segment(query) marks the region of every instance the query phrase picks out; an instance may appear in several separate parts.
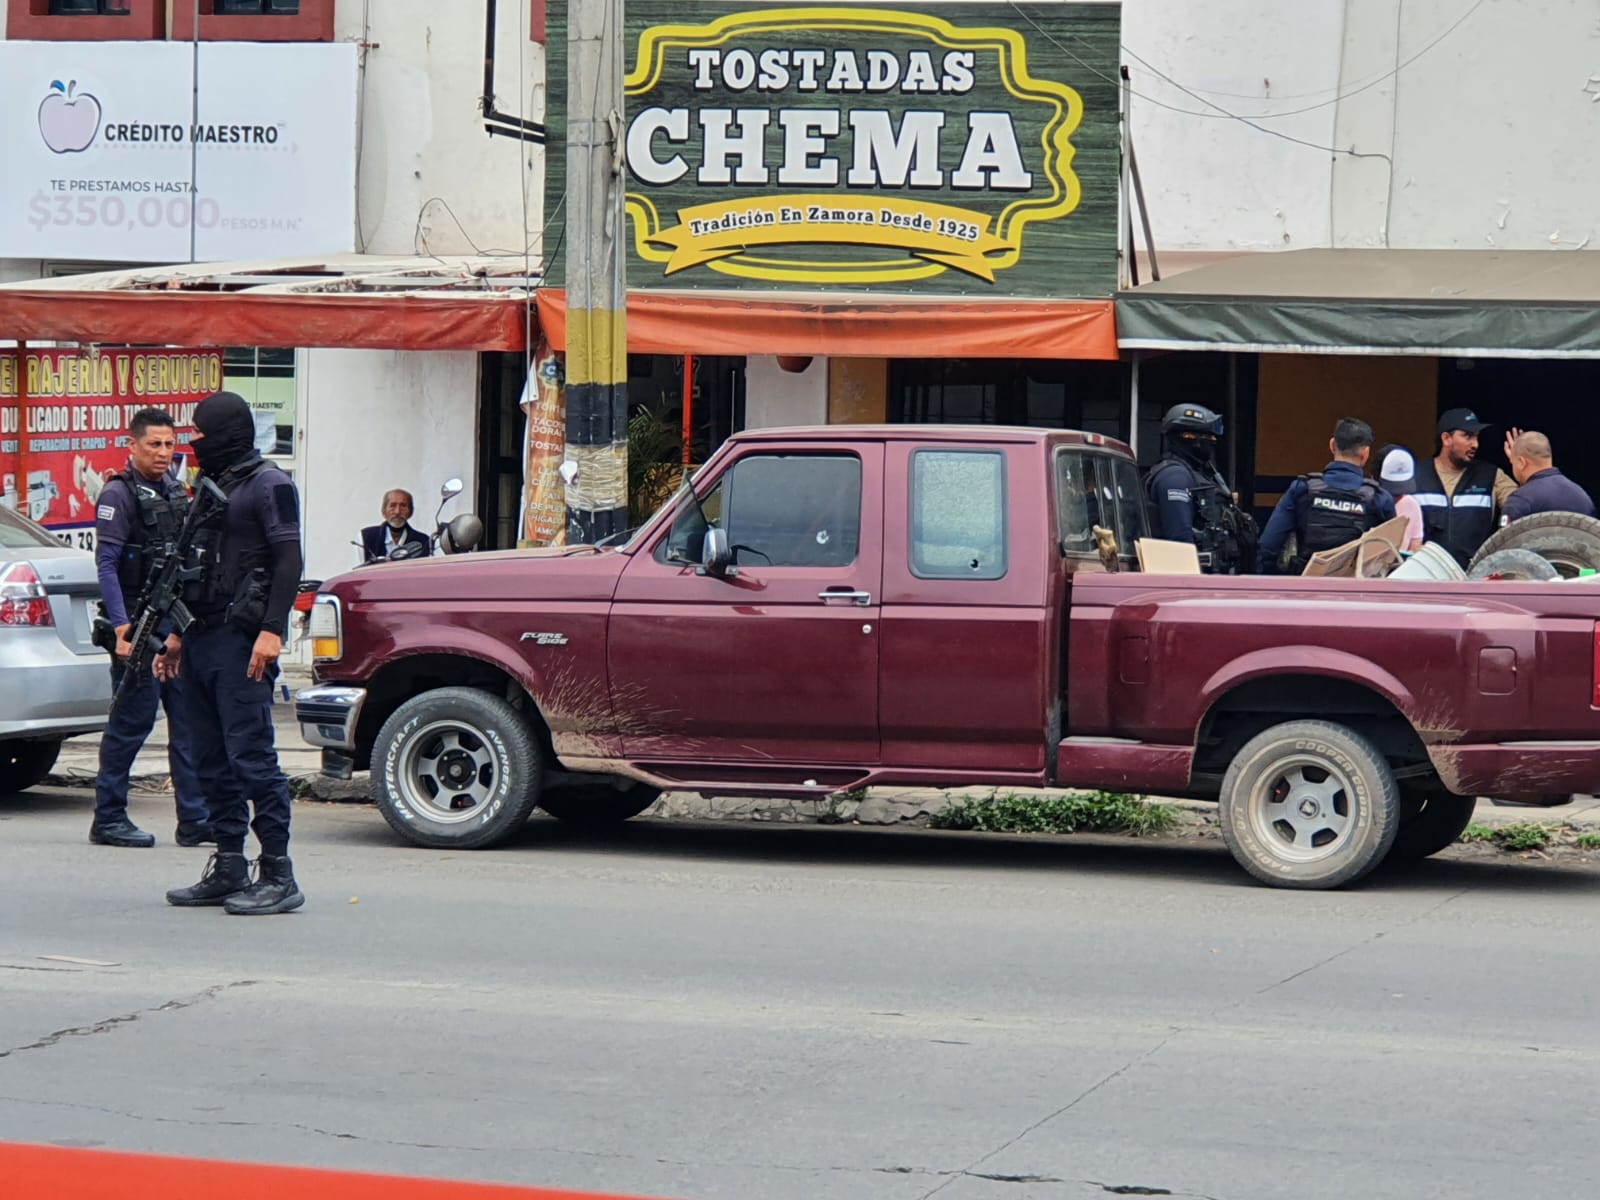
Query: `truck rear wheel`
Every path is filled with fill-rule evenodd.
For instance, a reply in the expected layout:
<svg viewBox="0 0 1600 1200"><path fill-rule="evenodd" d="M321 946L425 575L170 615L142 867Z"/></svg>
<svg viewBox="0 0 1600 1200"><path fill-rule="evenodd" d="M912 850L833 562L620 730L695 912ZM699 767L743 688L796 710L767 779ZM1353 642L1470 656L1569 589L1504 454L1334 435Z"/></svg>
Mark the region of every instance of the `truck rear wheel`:
<svg viewBox="0 0 1600 1200"><path fill-rule="evenodd" d="M491 693L474 688L450 687L424 692L401 705L382 727L373 751L374 801L392 828L405 839L423 847L473 849L491 847L511 835L529 816L539 797L542 770L537 743L527 722L508 702Z"/></svg>
<svg viewBox="0 0 1600 1200"><path fill-rule="evenodd" d="M1273 886L1306 889L1336 888L1360 878L1382 861L1394 842L1399 824L1399 791L1385 759L1366 737L1342 725L1305 719L1272 726L1245 744L1229 765L1219 798L1222 833L1236 860L1256 878Z"/></svg>
<svg viewBox="0 0 1600 1200"><path fill-rule="evenodd" d="M1440 852L1456 842L1471 821L1477 799L1439 791L1402 797L1400 825L1389 857L1398 860L1418 860Z"/></svg>
<svg viewBox="0 0 1600 1200"><path fill-rule="evenodd" d="M601 828L623 822L641 813L660 797L660 789L644 783L636 782L627 787L619 788L603 782L591 784L564 786L547 790L540 798L538 806L552 817L578 828Z"/></svg>

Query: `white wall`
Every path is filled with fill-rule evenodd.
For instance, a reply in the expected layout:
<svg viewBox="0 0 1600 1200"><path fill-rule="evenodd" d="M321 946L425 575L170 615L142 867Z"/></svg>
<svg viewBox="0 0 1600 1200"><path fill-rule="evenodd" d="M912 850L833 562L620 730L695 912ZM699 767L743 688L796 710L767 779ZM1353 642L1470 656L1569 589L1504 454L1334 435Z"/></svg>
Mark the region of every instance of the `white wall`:
<svg viewBox="0 0 1600 1200"><path fill-rule="evenodd" d="M814 356L805 372L793 373L784 371L773 356L751 356L746 358L746 378L745 429L756 429L827 423L828 359Z"/></svg>
<svg viewBox="0 0 1600 1200"><path fill-rule="evenodd" d="M362 0L338 0L335 38L376 44L365 57L363 142L359 175L360 246L379 254L469 254L475 249L522 253L530 238L536 259L541 250L543 147L486 134L478 107L483 84L484 6L479 0L383 0L363 6ZM508 114L544 119L544 48L528 39L528 0L497 0L496 105ZM526 171L527 220L524 226L521 163ZM371 28L361 26L364 6L370 14Z"/></svg>
<svg viewBox="0 0 1600 1200"><path fill-rule="evenodd" d="M349 542L359 539L359 529L379 522L383 493L392 488L405 488L417 498L413 525L430 533L442 481L458 475L467 489L446 511L446 517L476 508L478 355L471 352L400 352L318 349L301 352L297 365L305 424L302 484L307 578L328 578L353 566L361 555Z"/></svg>
<svg viewBox="0 0 1600 1200"><path fill-rule="evenodd" d="M1344 0L1206 0L1125 0L1123 7L1124 59L1131 71L1134 142L1158 250L1270 250L1327 245L1329 236L1329 155L1227 118L1218 108L1243 115L1279 133L1326 146L1333 134L1335 107L1325 103L1337 93ZM1190 95L1160 76L1166 75L1199 95ZM1281 119L1270 115L1322 105Z"/></svg>
<svg viewBox="0 0 1600 1200"><path fill-rule="evenodd" d="M1133 129L1158 250L1228 251L1328 246L1418 248L1576 248L1597 232L1600 156L1593 151L1600 128L1600 8L1591 0L1412 0L1124 0L1124 45L1133 80Z"/></svg>

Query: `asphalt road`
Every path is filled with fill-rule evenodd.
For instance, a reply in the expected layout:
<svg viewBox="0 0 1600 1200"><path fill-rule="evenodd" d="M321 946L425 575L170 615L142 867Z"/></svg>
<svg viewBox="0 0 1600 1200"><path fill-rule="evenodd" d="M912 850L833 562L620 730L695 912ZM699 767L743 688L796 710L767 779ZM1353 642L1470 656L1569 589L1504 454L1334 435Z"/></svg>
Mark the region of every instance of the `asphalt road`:
<svg viewBox="0 0 1600 1200"><path fill-rule="evenodd" d="M0 1139L724 1200L1079 1198L1130 1188L1227 1200L1401 1197L1567 1197L1593 1193L1600 1164L1599 872L1577 863L1522 864L1495 858L1430 862L1344 893L1292 893L1251 886L1217 843L994 839L896 830L645 822L587 841L541 820L505 851L445 854L400 847L370 807L300 805L295 860L310 903L297 915L253 920L165 906L162 890L197 878L205 850L116 851L87 844L87 796L58 790L0 801ZM141 796L133 816L170 840L170 804Z"/></svg>

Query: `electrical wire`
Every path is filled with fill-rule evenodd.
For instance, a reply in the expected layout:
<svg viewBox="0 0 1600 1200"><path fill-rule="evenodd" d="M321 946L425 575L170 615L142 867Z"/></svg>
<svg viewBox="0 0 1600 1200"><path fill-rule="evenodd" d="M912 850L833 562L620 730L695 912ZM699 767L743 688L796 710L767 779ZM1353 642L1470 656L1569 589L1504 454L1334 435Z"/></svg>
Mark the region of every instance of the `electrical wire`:
<svg viewBox="0 0 1600 1200"><path fill-rule="evenodd" d="M1339 102L1395 76L1422 57L1451 34L1480 8L1487 0L1477 0L1453 22L1408 59L1358 85L1347 92L1339 93L1339 84L1302 93L1285 94L1269 99L1286 100L1309 99L1314 96L1323 96L1331 92L1338 93L1324 103L1284 112L1252 115L1264 119L1295 115ZM1252 94L1197 87L1184 89L1192 95L1199 93L1233 99L1264 100L1270 98ZM1160 77L1177 86L1182 86L1124 44L1121 49Z"/></svg>
<svg viewBox="0 0 1600 1200"><path fill-rule="evenodd" d="M361 177L365 147L365 118L367 83L367 59L371 49L370 0L363 0L361 42L358 61L360 80L358 87L355 168L355 211L358 252L365 254L368 241L365 233L361 202Z"/></svg>
<svg viewBox="0 0 1600 1200"><path fill-rule="evenodd" d="M1258 124L1255 120L1230 111L1168 79L1169 83L1216 110L1216 114L1203 113L1173 105L1129 88L1131 94L1156 107L1191 116L1209 117L1214 116L1233 120L1257 131L1282 140L1332 154L1348 156L1354 158L1376 158L1390 161L1388 155L1372 152L1363 152L1326 145L1304 139ZM1106 73L1084 59L1037 22L1014 0L1008 0L1009 7L1031 26L1042 38L1060 50L1089 73L1119 88L1124 85L1121 80Z"/></svg>
<svg viewBox="0 0 1600 1200"><path fill-rule="evenodd" d="M1285 118L1323 109L1360 94L1396 76L1419 60L1447 38L1481 8L1488 0L1476 0L1458 18L1411 56L1373 79L1318 103L1279 112L1250 114L1249 120L1270 120ZM1209 113L1179 108L1173 110L1196 116L1243 120L1248 118L1217 105L1201 93L1206 90L1189 87L1172 78L1127 46L1122 46L1123 52L1173 87L1218 111Z"/></svg>

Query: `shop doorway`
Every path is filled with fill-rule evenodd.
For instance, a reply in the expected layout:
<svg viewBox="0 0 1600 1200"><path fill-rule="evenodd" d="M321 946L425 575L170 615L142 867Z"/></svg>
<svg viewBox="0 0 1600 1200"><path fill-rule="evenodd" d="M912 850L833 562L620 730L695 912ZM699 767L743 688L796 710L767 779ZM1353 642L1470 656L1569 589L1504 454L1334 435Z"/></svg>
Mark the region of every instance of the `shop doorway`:
<svg viewBox="0 0 1600 1200"><path fill-rule="evenodd" d="M520 404L526 373L526 362L521 352L486 352L480 355L480 392L477 465L478 491L475 510L484 524L485 533L480 548L486 550L516 549L520 533L522 492L524 472L524 416Z"/></svg>
<svg viewBox="0 0 1600 1200"><path fill-rule="evenodd" d="M1600 495L1600 456L1594 449L1600 442L1600 410L1594 403L1600 395L1600 361L1574 360L1470 359L1441 359L1438 370L1437 412L1465 406L1491 425L1480 440L1480 456L1510 472L1503 448L1506 429L1510 427L1541 431L1550 438L1557 466L1593 496ZM1417 448L1419 452L1437 450L1431 446Z"/></svg>

